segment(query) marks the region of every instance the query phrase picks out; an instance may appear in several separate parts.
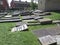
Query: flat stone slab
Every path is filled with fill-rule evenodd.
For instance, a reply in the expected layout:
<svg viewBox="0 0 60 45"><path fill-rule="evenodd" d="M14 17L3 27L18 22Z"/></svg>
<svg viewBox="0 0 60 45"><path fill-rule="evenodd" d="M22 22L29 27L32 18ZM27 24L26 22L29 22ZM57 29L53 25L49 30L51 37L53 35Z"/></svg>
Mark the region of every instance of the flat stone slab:
<svg viewBox="0 0 60 45"><path fill-rule="evenodd" d="M48 36L39 37L39 41L40 41L42 45L57 45L57 43L56 39L55 39L50 35L46 35Z"/></svg>
<svg viewBox="0 0 60 45"><path fill-rule="evenodd" d="M47 15L51 15L51 12L45 12L42 14Z"/></svg>
<svg viewBox="0 0 60 45"><path fill-rule="evenodd" d="M6 15L0 15L0 18L4 17Z"/></svg>
<svg viewBox="0 0 60 45"><path fill-rule="evenodd" d="M30 11L21 11L20 14L21 16L25 16L32 15L32 12Z"/></svg>
<svg viewBox="0 0 60 45"><path fill-rule="evenodd" d="M1 20L10 20L13 19L11 20L16 19L20 19L20 17L3 17L1 18L0 19Z"/></svg>
<svg viewBox="0 0 60 45"><path fill-rule="evenodd" d="M0 18L5 16L7 15L0 15Z"/></svg>
<svg viewBox="0 0 60 45"><path fill-rule="evenodd" d="M13 12L11 15L14 17L15 16L19 16L20 12Z"/></svg>
<svg viewBox="0 0 60 45"><path fill-rule="evenodd" d="M25 23L29 26L33 26L40 25L40 23Z"/></svg>
<svg viewBox="0 0 60 45"><path fill-rule="evenodd" d="M34 15L43 16L51 15L51 13L49 12L44 12L42 13L34 13Z"/></svg>
<svg viewBox="0 0 60 45"><path fill-rule="evenodd" d="M33 19L35 18L31 16L22 16L22 20L26 20Z"/></svg>
<svg viewBox="0 0 60 45"><path fill-rule="evenodd" d="M7 12L3 12L1 13L0 14L1 15L7 15Z"/></svg>
<svg viewBox="0 0 60 45"><path fill-rule="evenodd" d="M2 23L7 22L21 22L23 20L19 19L8 19L10 20L4 19L6 20L0 20L0 23L4 22Z"/></svg>
<svg viewBox="0 0 60 45"><path fill-rule="evenodd" d="M60 20L56 20L54 21L52 22L54 23L60 23Z"/></svg>
<svg viewBox="0 0 60 45"><path fill-rule="evenodd" d="M43 17L41 16L30 15L36 20L39 19L43 19Z"/></svg>
<svg viewBox="0 0 60 45"><path fill-rule="evenodd" d="M23 22L34 22L36 20L33 19L29 19L31 20L23 20Z"/></svg>
<svg viewBox="0 0 60 45"><path fill-rule="evenodd" d="M60 45L60 35L56 35L51 37L54 37L56 39L57 43L57 45Z"/></svg>
<svg viewBox="0 0 60 45"><path fill-rule="evenodd" d="M48 35L52 35L52 36L60 34L60 27L56 26L58 27L50 28L48 28L36 30L33 30L33 33L38 37L42 37Z"/></svg>
<svg viewBox="0 0 60 45"><path fill-rule="evenodd" d="M20 26L24 24L26 24L26 22L18 22L17 21L16 26Z"/></svg>
<svg viewBox="0 0 60 45"><path fill-rule="evenodd" d="M12 28L11 32L21 31L25 31L29 28L28 27L25 23L24 25L21 21L21 24L18 26Z"/></svg>
<svg viewBox="0 0 60 45"><path fill-rule="evenodd" d="M11 15L7 15L3 17L8 17L8 18L13 16Z"/></svg>
<svg viewBox="0 0 60 45"><path fill-rule="evenodd" d="M43 19L43 17L39 16L32 15L30 16L22 16L23 21L24 20L35 19L35 20L39 19Z"/></svg>
<svg viewBox="0 0 60 45"><path fill-rule="evenodd" d="M38 21L42 24L51 24L52 23L52 19L46 18L42 18L44 19L38 19Z"/></svg>

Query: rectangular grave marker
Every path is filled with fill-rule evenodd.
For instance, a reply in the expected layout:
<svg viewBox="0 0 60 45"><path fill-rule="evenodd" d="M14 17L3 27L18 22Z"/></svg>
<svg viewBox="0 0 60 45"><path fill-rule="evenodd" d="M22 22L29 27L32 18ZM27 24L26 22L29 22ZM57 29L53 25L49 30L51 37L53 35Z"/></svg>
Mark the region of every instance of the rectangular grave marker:
<svg viewBox="0 0 60 45"><path fill-rule="evenodd" d="M40 41L42 45L57 45L57 42L56 41L52 36L48 35L47 36L41 37L39 38L39 42Z"/></svg>
<svg viewBox="0 0 60 45"><path fill-rule="evenodd" d="M24 24L22 25L21 25L17 27L12 28L11 32L19 31L23 31L29 28L26 26L28 25ZM15 30L14 31L14 29L15 29Z"/></svg>

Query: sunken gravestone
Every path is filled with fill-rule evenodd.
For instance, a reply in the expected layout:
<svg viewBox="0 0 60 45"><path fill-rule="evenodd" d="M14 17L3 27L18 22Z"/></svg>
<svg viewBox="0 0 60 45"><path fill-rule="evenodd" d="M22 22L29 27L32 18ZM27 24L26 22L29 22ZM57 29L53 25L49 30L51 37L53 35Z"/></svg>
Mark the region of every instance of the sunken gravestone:
<svg viewBox="0 0 60 45"><path fill-rule="evenodd" d="M42 18L44 19L38 19L38 21L42 24L51 24L52 23L52 19L46 18Z"/></svg>
<svg viewBox="0 0 60 45"><path fill-rule="evenodd" d="M22 31L26 31L28 28L29 27L25 24L20 23L22 24L18 25L17 26L12 28L11 32Z"/></svg>
<svg viewBox="0 0 60 45"><path fill-rule="evenodd" d="M57 44L56 40L50 35L46 35L48 36L39 37L39 41L40 41L42 45L57 45Z"/></svg>
<svg viewBox="0 0 60 45"><path fill-rule="evenodd" d="M57 45L60 45L60 35L56 35L54 36L53 36L56 40L57 41Z"/></svg>

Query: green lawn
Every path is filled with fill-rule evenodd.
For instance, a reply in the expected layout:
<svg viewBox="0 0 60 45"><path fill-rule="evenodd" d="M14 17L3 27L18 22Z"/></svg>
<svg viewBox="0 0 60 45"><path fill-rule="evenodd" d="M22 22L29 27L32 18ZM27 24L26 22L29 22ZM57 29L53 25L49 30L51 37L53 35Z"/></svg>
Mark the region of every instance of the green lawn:
<svg viewBox="0 0 60 45"><path fill-rule="evenodd" d="M51 12L51 14L52 15L48 16L45 17L50 18L54 20L60 20L60 13L56 12Z"/></svg>
<svg viewBox="0 0 60 45"><path fill-rule="evenodd" d="M31 26L29 26L29 31L17 32L13 32L12 34L11 29L11 28L15 26L15 23L0 23L0 45L40 45L39 41L36 39L38 39L31 31L31 30L35 30L49 27L53 27L57 25L56 24L44 25ZM60 14L58 13L52 12L52 15L51 16L47 16L47 18L50 18L54 20L60 19Z"/></svg>
<svg viewBox="0 0 60 45"><path fill-rule="evenodd" d="M15 23L0 23L0 45L40 45L40 43L38 41L36 36L32 34L34 33L31 32L31 30L34 30L42 28L50 27L55 26L55 24L45 25L32 26L29 26L29 31L21 32L13 32L15 33L10 32L12 27L15 26Z"/></svg>

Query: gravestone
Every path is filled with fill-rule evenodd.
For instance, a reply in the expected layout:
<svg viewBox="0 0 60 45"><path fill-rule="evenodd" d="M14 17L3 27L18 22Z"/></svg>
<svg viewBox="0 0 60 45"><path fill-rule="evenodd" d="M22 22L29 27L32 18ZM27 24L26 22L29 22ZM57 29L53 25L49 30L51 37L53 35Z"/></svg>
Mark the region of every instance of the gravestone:
<svg viewBox="0 0 60 45"><path fill-rule="evenodd" d="M16 19L20 19L20 17L3 17L1 18L0 19L1 20L10 20L13 19L11 20Z"/></svg>
<svg viewBox="0 0 60 45"><path fill-rule="evenodd" d="M7 15L5 16L4 17L8 18L13 16L11 15Z"/></svg>
<svg viewBox="0 0 60 45"><path fill-rule="evenodd" d="M60 35L60 27L56 26L54 27L53 27L49 28L51 27L42 29L37 30L33 30L33 33L38 37L42 37L48 35L55 36L56 35Z"/></svg>
<svg viewBox="0 0 60 45"><path fill-rule="evenodd" d="M14 12L11 14L12 16L13 17L19 16L20 12Z"/></svg>
<svg viewBox="0 0 60 45"><path fill-rule="evenodd" d="M11 32L20 31L26 31L28 28L29 27L25 24L12 28ZM15 30L14 31L14 29L15 29Z"/></svg>
<svg viewBox="0 0 60 45"><path fill-rule="evenodd" d="M52 23L52 19L46 18L42 18L44 19L38 19L38 21L42 24L51 24Z"/></svg>
<svg viewBox="0 0 60 45"><path fill-rule="evenodd" d="M44 12L43 15L51 15L51 13L49 12Z"/></svg>
<svg viewBox="0 0 60 45"><path fill-rule="evenodd" d="M7 12L1 12L0 15L7 15Z"/></svg>
<svg viewBox="0 0 60 45"><path fill-rule="evenodd" d="M33 16L35 20L42 19L44 18L40 16L37 16L33 15L32 18Z"/></svg>
<svg viewBox="0 0 60 45"><path fill-rule="evenodd" d="M22 16L22 20L27 20L34 19L34 17L30 16Z"/></svg>
<svg viewBox="0 0 60 45"><path fill-rule="evenodd" d="M20 14L21 16L25 16L32 15L32 12L30 11L21 11Z"/></svg>
<svg viewBox="0 0 60 45"><path fill-rule="evenodd" d="M6 16L7 14L7 12L4 12L0 13L0 18Z"/></svg>
<svg viewBox="0 0 60 45"><path fill-rule="evenodd" d="M56 40L57 41L57 45L60 45L60 35L56 35L54 36L53 36Z"/></svg>
<svg viewBox="0 0 60 45"><path fill-rule="evenodd" d="M7 22L21 22L23 20L19 19L7 19L9 20L6 19L4 20L0 20L0 23L4 22L2 23Z"/></svg>
<svg viewBox="0 0 60 45"><path fill-rule="evenodd" d="M38 23L27 23L28 26L33 26L40 25L40 23L36 22Z"/></svg>
<svg viewBox="0 0 60 45"><path fill-rule="evenodd" d="M42 45L57 45L57 44L56 40L50 35L46 35L48 36L39 37L39 41L40 41Z"/></svg>

